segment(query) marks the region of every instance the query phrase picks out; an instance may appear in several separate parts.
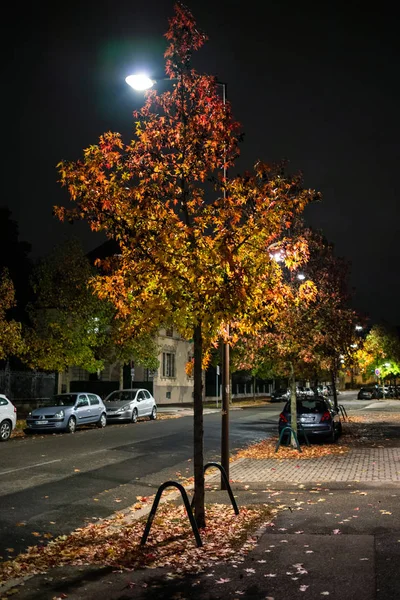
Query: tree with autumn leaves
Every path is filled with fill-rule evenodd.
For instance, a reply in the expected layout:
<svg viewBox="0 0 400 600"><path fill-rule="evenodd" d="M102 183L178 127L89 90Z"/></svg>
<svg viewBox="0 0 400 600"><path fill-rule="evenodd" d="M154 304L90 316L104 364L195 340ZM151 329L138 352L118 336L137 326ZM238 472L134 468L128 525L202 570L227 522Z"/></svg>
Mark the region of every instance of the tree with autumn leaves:
<svg viewBox="0 0 400 600"><path fill-rule="evenodd" d="M82 161L60 163L59 170L62 182L76 206L71 211L59 207L54 210L60 219L86 219L94 231L101 231L119 243L120 253L102 262L103 272L91 280L96 295L113 303L125 330L135 336L148 332L172 318L181 334L194 340L194 449L195 517L200 528L205 526L204 501L202 376L212 346L224 333L228 324L236 320L244 328L249 314L280 293L275 266L268 249L278 239L282 238L293 220L315 196L314 191L303 189L300 176L286 177L281 169L258 162L252 173L228 178L226 174L238 155L239 127L232 117L230 106L219 97L215 78L197 73L191 66L191 54L202 46L206 38L199 30L189 10L178 2L167 33L166 74L171 80L171 90L160 95L154 90L148 92L143 108L135 114L134 139L125 144L119 134L109 132L100 137L99 143L86 149ZM303 246L292 250L293 262L303 261Z"/></svg>
<svg viewBox="0 0 400 600"><path fill-rule="evenodd" d="M282 290L278 296L277 317L272 320L267 312L266 319L262 313L255 315L254 331L251 337L243 335L237 350L236 363L238 367L250 369L258 376L268 372L276 377L286 377L290 381L291 413L296 415L296 380L303 378L318 381L318 374L322 372L329 373L334 391L334 400L337 407L337 399L335 382L342 357L351 358L354 353L354 345L356 333L355 326L359 319L356 313L349 306L349 295L347 287L349 266L345 260L335 256L333 247L321 233L304 227L301 221L297 219L292 229L292 235L307 241L308 259L301 274L291 263L284 242L275 245L276 269L281 270L283 276L279 279ZM297 435L297 419L292 419L291 427ZM267 309L274 305L272 298ZM292 446L297 442L292 435ZM303 279L298 278L299 273Z"/></svg>
<svg viewBox="0 0 400 600"><path fill-rule="evenodd" d="M400 340L399 333L391 327L385 324L376 324L371 329L366 336L363 345L357 349L355 356L355 361L361 373L368 378L374 375L376 369L379 369L382 385L386 378L391 377L396 383L396 379L400 374Z"/></svg>
<svg viewBox="0 0 400 600"><path fill-rule="evenodd" d="M22 352L23 344L21 334L21 323L9 318L8 313L16 304L14 286L7 269L3 269L0 275L0 361L6 358L10 355L18 356Z"/></svg>
<svg viewBox="0 0 400 600"><path fill-rule="evenodd" d="M22 360L31 367L62 373L70 367L77 366L91 373L103 370L105 361L120 365L120 380L123 381L122 376L123 365L132 360L137 364L154 369L158 367L158 349L153 336L147 334L139 338L125 335L122 321L115 319L115 309L112 303L95 295L89 283L96 271L76 239L72 239L55 247L50 254L44 257L38 262L33 271L31 282L35 298L27 307L30 323L23 327L24 349Z"/></svg>

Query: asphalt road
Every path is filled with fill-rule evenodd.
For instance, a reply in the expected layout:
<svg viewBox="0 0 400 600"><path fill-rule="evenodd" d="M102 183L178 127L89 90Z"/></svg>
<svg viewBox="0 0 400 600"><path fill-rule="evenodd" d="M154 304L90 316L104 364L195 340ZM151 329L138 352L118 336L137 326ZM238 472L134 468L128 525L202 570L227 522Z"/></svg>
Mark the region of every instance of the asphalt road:
<svg viewBox="0 0 400 600"><path fill-rule="evenodd" d="M105 517L136 502L138 496L152 496L164 481L192 476L193 436L193 416L186 416L176 419L146 421L77 431L74 435L62 434L48 434L13 440L0 445L0 496L1 500L0 523L0 556L4 560L40 540L67 533L91 520ZM277 420L282 404L272 406L230 411L230 449L240 448L275 433ZM220 461L221 416L219 411L204 415L204 437L205 459Z"/></svg>
<svg viewBox="0 0 400 600"><path fill-rule="evenodd" d="M104 429L87 429L71 434L49 434L13 440L0 445L0 496L1 500L0 523L0 556L4 560L43 540L66 533L93 520L105 517L136 502L138 497L153 495L164 481L192 476L193 436L193 416L185 416L178 419L139 422L134 424L108 426ZM276 433L278 417L284 403L278 403L267 406L230 411L230 447L232 451ZM204 445L206 461L220 461L221 416L219 411L204 415ZM369 401L354 401L355 394L343 394L339 398L348 410L368 410ZM379 405L384 410L384 402Z"/></svg>

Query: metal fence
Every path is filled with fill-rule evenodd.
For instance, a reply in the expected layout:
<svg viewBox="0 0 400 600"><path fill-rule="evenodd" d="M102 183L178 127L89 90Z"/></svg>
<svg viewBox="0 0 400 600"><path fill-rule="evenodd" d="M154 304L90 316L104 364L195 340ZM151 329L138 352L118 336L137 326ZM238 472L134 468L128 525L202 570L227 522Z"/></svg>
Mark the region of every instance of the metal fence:
<svg viewBox="0 0 400 600"><path fill-rule="evenodd" d="M26 399L46 398L52 396L55 390L55 373L46 373L34 371L14 371L6 368L0 371L0 392L8 396L13 402L19 399Z"/></svg>

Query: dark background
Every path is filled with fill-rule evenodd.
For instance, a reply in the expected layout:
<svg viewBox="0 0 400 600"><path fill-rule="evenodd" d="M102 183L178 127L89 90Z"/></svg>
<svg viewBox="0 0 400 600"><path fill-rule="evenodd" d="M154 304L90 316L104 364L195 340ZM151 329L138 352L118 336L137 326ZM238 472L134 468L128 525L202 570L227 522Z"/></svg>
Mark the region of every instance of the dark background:
<svg viewBox="0 0 400 600"><path fill-rule="evenodd" d="M210 41L193 59L197 70L213 74L228 84L228 97L246 135L237 171L250 167L259 158L268 161L289 158L291 170L303 170L306 185L322 191L323 203L306 208L306 223L322 230L335 245L337 254L347 257L352 263L351 283L355 288L354 305L376 321L382 319L400 325L399 229L398 188L400 116L398 22L389 3L306 3L229 0L187 0L187 4ZM98 2L16 4L3 22L3 135L2 204L9 207L20 228L20 239L32 242L34 258L49 252L54 244L70 234L79 235L88 251L104 240L88 230L87 224L62 225L52 215L53 204L65 204L68 198L57 182L56 164L62 159L74 160L106 130L120 131L128 141L132 126L131 111L141 105L143 98L124 83L125 76L141 68L152 74L163 73L166 23L173 12L173 2L168 0Z"/></svg>

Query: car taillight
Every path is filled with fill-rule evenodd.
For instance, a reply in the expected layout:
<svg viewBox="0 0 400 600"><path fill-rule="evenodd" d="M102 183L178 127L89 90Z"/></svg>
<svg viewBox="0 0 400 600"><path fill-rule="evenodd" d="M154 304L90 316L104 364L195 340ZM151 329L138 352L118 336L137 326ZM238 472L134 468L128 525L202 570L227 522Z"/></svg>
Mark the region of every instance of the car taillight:
<svg viewBox="0 0 400 600"><path fill-rule="evenodd" d="M322 416L321 418L321 422L327 421L331 420L331 413L330 415L329 411L325 411Z"/></svg>
<svg viewBox="0 0 400 600"><path fill-rule="evenodd" d="M283 413L282 412L279 416L280 421L285 422L283 423L287 423L288 421L286 417L285 417Z"/></svg>

